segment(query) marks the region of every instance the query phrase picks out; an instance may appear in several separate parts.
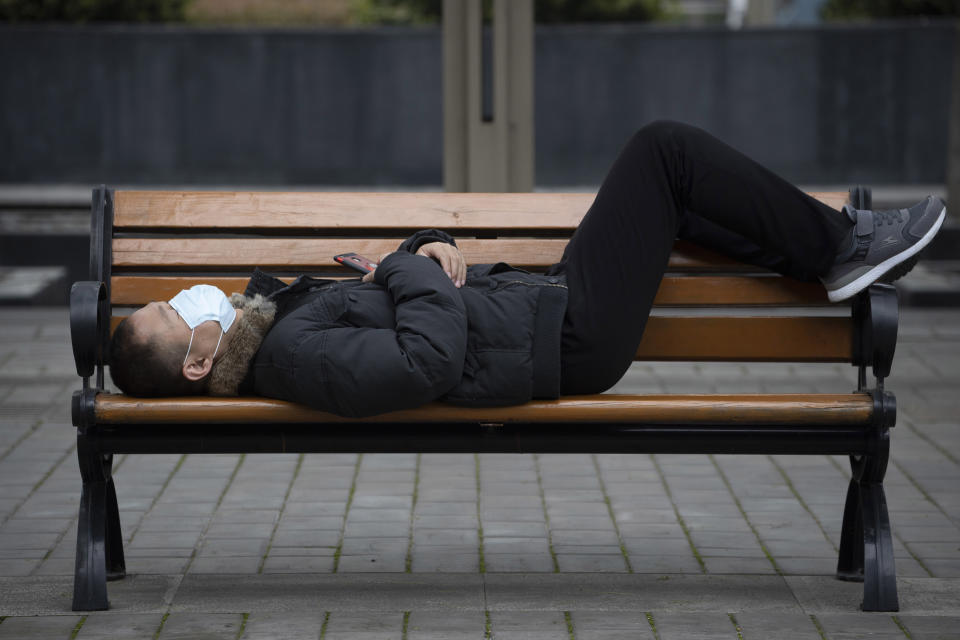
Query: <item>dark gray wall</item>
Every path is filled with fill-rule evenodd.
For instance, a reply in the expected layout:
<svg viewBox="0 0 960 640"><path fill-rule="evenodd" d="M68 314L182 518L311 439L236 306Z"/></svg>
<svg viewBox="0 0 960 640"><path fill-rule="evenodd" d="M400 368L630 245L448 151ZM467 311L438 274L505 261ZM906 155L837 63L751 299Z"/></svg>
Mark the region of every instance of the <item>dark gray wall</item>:
<svg viewBox="0 0 960 640"><path fill-rule="evenodd" d="M27 27L0 25L0 182L55 183L440 185L442 160L441 49L439 29L307 30L215 30L172 27ZM663 29L622 25L538 27L536 35L536 173L538 186L598 184L628 135L650 120L669 117L701 125L797 183L870 183L944 182L954 29L950 24L910 24L812 29L743 31Z"/></svg>

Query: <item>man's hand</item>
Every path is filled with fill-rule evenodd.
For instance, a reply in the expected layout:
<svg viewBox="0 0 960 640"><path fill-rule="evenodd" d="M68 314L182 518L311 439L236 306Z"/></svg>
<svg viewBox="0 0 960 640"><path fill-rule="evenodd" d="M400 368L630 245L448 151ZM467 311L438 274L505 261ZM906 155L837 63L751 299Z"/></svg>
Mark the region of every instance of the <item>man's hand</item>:
<svg viewBox="0 0 960 640"><path fill-rule="evenodd" d="M375 268L374 271L369 272L362 277L362 282L368 283L369 282L374 282ZM378 264L382 263L385 258L393 252L388 252L381 255L378 261Z"/></svg>
<svg viewBox="0 0 960 640"><path fill-rule="evenodd" d="M457 288L461 287L465 283L467 266L460 250L454 246L444 242L431 242L421 246L416 254L436 260ZM375 271L365 274L362 279L363 282L373 282ZM380 256L381 263L389 253Z"/></svg>
<svg viewBox="0 0 960 640"><path fill-rule="evenodd" d="M433 242L422 245L415 254L428 257L437 261L451 279L456 287L460 287L465 283L467 266L462 254L458 248L445 242Z"/></svg>

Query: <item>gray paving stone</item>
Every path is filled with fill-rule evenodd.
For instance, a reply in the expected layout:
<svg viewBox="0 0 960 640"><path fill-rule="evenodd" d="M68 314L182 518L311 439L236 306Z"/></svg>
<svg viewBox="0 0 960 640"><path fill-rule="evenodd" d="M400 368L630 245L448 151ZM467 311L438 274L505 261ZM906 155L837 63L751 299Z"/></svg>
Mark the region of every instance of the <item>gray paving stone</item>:
<svg viewBox="0 0 960 640"><path fill-rule="evenodd" d="M554 528L552 519L551 522L551 540L556 545L619 545L619 539L612 527L596 530L582 530Z"/></svg>
<svg viewBox="0 0 960 640"><path fill-rule="evenodd" d="M230 556L220 556L216 557L197 557L189 565L189 572L195 574L253 574L258 572L261 562L261 557L257 556L248 557Z"/></svg>
<svg viewBox="0 0 960 640"><path fill-rule="evenodd" d="M957 637L957 631L960 627L960 616L919 616L898 614L898 618L906 628L913 640L951 640Z"/></svg>
<svg viewBox="0 0 960 640"><path fill-rule="evenodd" d="M235 613L195 613L174 612L167 617L158 640L194 640L198 638L204 638L204 640L234 640L237 636L243 621L243 615Z"/></svg>
<svg viewBox="0 0 960 640"><path fill-rule="evenodd" d="M173 532L139 532L128 546L132 549L155 549L159 548L166 549L174 548L189 549L193 549L199 541L201 536L201 532L196 530L191 531Z"/></svg>
<svg viewBox="0 0 960 640"><path fill-rule="evenodd" d="M0 560L0 576L24 576L31 575L41 562L40 558L4 558Z"/></svg>
<svg viewBox="0 0 960 640"><path fill-rule="evenodd" d="M386 572L401 573L406 571L406 550L398 550L393 552L358 554L343 554L340 558L337 567L337 573L382 573Z"/></svg>
<svg viewBox="0 0 960 640"><path fill-rule="evenodd" d="M477 507L476 500L460 502L433 502L425 501L418 497L415 513L417 517L434 515L445 516L476 516L477 512Z"/></svg>
<svg viewBox="0 0 960 640"><path fill-rule="evenodd" d="M828 576L786 576L784 580L804 610L813 613L846 613L858 610L862 599L862 584L840 581ZM960 579L906 578L898 578L897 583L901 612L905 614L960 616Z"/></svg>
<svg viewBox="0 0 960 640"><path fill-rule="evenodd" d="M772 563L766 558L748 557L716 557L702 556L704 562L708 573L717 574L776 574L777 572Z"/></svg>
<svg viewBox="0 0 960 640"><path fill-rule="evenodd" d="M626 560L622 554L574 554L557 552L557 560L560 572L627 572Z"/></svg>
<svg viewBox="0 0 960 640"><path fill-rule="evenodd" d="M547 553L492 553L484 551L486 572L553 572L555 569L552 557Z"/></svg>
<svg viewBox="0 0 960 640"><path fill-rule="evenodd" d="M344 537L371 538L383 537L387 538L406 537L409 533L410 523L402 521L376 522L377 521L361 521L359 522L349 521L344 530Z"/></svg>
<svg viewBox="0 0 960 640"><path fill-rule="evenodd" d="M635 573L659 574L700 574L704 571L691 552L686 555L639 555L629 554L631 565Z"/></svg>
<svg viewBox="0 0 960 640"><path fill-rule="evenodd" d="M168 532L189 532L202 531L204 526L210 521L208 517L202 516L177 516L159 517L152 514L145 517L141 520L137 529L137 533ZM230 525L229 526L234 527L237 525Z"/></svg>
<svg viewBox="0 0 960 640"><path fill-rule="evenodd" d="M409 509L351 509L347 519L348 523L357 522L396 522L409 523L410 513Z"/></svg>
<svg viewBox="0 0 960 640"><path fill-rule="evenodd" d="M407 537L397 537L395 538L354 538L344 539L342 547L343 554L389 553L390 552L405 552L409 545L409 541Z"/></svg>
<svg viewBox="0 0 960 640"><path fill-rule="evenodd" d="M414 611L409 614L406 639L411 640L474 640L485 637L486 617L482 611L451 612Z"/></svg>
<svg viewBox="0 0 960 640"><path fill-rule="evenodd" d="M465 515L431 515L415 514L413 520L413 525L415 529L476 529L478 522L475 507L473 513Z"/></svg>
<svg viewBox="0 0 960 640"><path fill-rule="evenodd" d="M590 555L588 554L598 555L622 555L623 553L619 545L559 545L553 544L552 548L555 554Z"/></svg>
<svg viewBox="0 0 960 640"><path fill-rule="evenodd" d="M782 578L771 576L716 576L570 573L566 574L517 574L487 573L485 590L489 610L599 610L634 611L641 607L646 610L669 610L678 612L701 611L772 611L793 610L796 606L795 597Z"/></svg>
<svg viewBox="0 0 960 640"><path fill-rule="evenodd" d="M641 611L622 612L618 611L593 611L575 610L570 613L574 629L574 633L577 640L609 640L630 638L635 639L654 640L653 632L645 613Z"/></svg>
<svg viewBox="0 0 960 640"><path fill-rule="evenodd" d="M200 546L199 557L244 556L251 556L262 557L267 549L267 538L206 538Z"/></svg>
<svg viewBox="0 0 960 640"><path fill-rule="evenodd" d="M492 635L499 640L565 640L569 637L566 620L562 611L491 611L490 618Z"/></svg>
<svg viewBox="0 0 960 640"><path fill-rule="evenodd" d="M321 611L293 611L280 613L255 611L249 614L241 640L316 640L319 636L326 614Z"/></svg>
<svg viewBox="0 0 960 640"><path fill-rule="evenodd" d="M414 531L414 544L437 545L470 545L475 546L479 544L479 534L476 528L471 529L419 529Z"/></svg>
<svg viewBox="0 0 960 640"><path fill-rule="evenodd" d="M727 613L719 612L660 612L654 611L652 615L658 635L661 640L736 640L738 636L737 631Z"/></svg>
<svg viewBox="0 0 960 640"><path fill-rule="evenodd" d="M335 555L336 546L320 547L281 547L273 546L269 552L270 556L276 556L323 557L331 557Z"/></svg>
<svg viewBox="0 0 960 640"><path fill-rule="evenodd" d="M76 640L111 640L119 638L152 638L160 625L163 615L159 613L135 614L124 612L109 612L92 612L88 614L79 632L76 636Z"/></svg>
<svg viewBox="0 0 960 640"><path fill-rule="evenodd" d="M839 640L849 640L867 637L879 640L902 640L906 637L890 615L859 615L855 613L819 614L817 618L828 638Z"/></svg>
<svg viewBox="0 0 960 640"><path fill-rule="evenodd" d="M479 553L475 550L457 550L444 547L420 547L414 546L411 560L411 572L420 572L471 573L479 571Z"/></svg>
<svg viewBox="0 0 960 640"><path fill-rule="evenodd" d="M741 631L743 640L766 640L774 637L780 640L822 640L820 633L810 616L800 611L772 612L757 613L750 610L736 613L735 619Z"/></svg>
<svg viewBox="0 0 960 640"><path fill-rule="evenodd" d="M478 574L403 573L373 574L338 573L301 575L280 574L249 576L187 575L177 591L172 606L174 611L208 612L269 611L277 612L311 610L341 612L360 611L483 611L482 577Z"/></svg>
<svg viewBox="0 0 960 640"><path fill-rule="evenodd" d="M360 615L351 613L332 612L330 616L325 637L336 638L344 638L350 640L399 640L402 636L403 620L404 614L400 612L372 612Z"/></svg>
<svg viewBox="0 0 960 640"><path fill-rule="evenodd" d="M81 620L81 615L71 615L69 616L22 617L7 618L0 626L0 638L14 640L48 640L61 639L66 640L70 638L74 629Z"/></svg>
<svg viewBox="0 0 960 640"><path fill-rule="evenodd" d="M824 557L805 558L799 557L776 557L777 565L784 574L789 575L833 575L836 569L837 563L837 558L835 554L834 556ZM904 575L899 569L902 567L898 567L898 575Z"/></svg>
<svg viewBox="0 0 960 640"><path fill-rule="evenodd" d="M126 565L129 574L155 574L170 575L181 574L185 572L190 562L189 557L127 557ZM72 560L67 560L58 573L73 574ZM44 565L44 567L50 563L49 559Z"/></svg>
<svg viewBox="0 0 960 640"><path fill-rule="evenodd" d="M129 558L148 557L165 557L188 558L192 557L195 550L191 548L184 547L172 549L150 547L142 548L129 544L124 547L125 556Z"/></svg>
<svg viewBox="0 0 960 640"><path fill-rule="evenodd" d="M279 530L299 530L303 529L314 530L332 530L339 531L343 526L344 518L336 516L317 516L313 517L299 516L291 516L285 513L280 521Z"/></svg>
<svg viewBox="0 0 960 640"><path fill-rule="evenodd" d="M508 554L522 554L526 553L537 554L550 554L550 541L546 538L502 538L490 536L491 537L484 536L483 541L483 552L489 555Z"/></svg>
<svg viewBox="0 0 960 640"><path fill-rule="evenodd" d="M212 540L237 539L250 539L259 538L266 539L270 537L274 530L274 523L245 524L241 525L234 524L218 523L215 522L206 530L205 537L209 543Z"/></svg>
<svg viewBox="0 0 960 640"><path fill-rule="evenodd" d="M278 529L272 540L273 547L323 547L336 545L340 539L340 532L336 530L289 529L288 529Z"/></svg>
<svg viewBox="0 0 960 640"><path fill-rule="evenodd" d="M70 614L73 580L73 576L32 576L9 578L0 576L0 615L21 616L54 615ZM108 590L111 607L118 611L137 612L161 612L165 609L164 596L172 590L178 578L173 576L131 575L122 580L110 583Z"/></svg>
<svg viewBox="0 0 960 640"><path fill-rule="evenodd" d="M332 554L328 556L280 556L272 555L267 558L262 567L262 573L325 573L333 571L334 559Z"/></svg>

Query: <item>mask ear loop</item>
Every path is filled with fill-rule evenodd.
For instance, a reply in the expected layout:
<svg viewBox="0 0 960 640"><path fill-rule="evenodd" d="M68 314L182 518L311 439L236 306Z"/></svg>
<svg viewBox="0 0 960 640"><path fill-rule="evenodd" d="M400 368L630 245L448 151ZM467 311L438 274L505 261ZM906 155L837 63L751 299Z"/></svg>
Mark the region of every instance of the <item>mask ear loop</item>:
<svg viewBox="0 0 960 640"><path fill-rule="evenodd" d="M216 355L223 336L225 332L221 331L221 334L219 338L213 355L210 360L214 359Z"/></svg>
<svg viewBox="0 0 960 640"><path fill-rule="evenodd" d="M194 338L195 330L195 328L191 330L191 337L188 345L188 349L185 355L184 362L183 360L182 366L185 365L189 356L190 350L192 346L192 342Z"/></svg>
<svg viewBox="0 0 960 640"><path fill-rule="evenodd" d="M195 327L191 332L191 338L188 344L188 349L185 356L182 366L186 364L192 346L192 342L194 338L195 332ZM223 336L225 332L221 331L221 333L213 355L211 356L211 360L214 359L218 351Z"/></svg>

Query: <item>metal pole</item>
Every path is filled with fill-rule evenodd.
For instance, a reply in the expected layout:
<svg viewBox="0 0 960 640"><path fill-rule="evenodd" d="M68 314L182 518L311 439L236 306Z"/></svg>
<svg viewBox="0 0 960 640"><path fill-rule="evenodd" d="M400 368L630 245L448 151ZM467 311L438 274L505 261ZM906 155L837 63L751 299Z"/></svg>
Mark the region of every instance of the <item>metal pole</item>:
<svg viewBox="0 0 960 640"><path fill-rule="evenodd" d="M534 182L533 129L533 0L494 0L492 116L483 114L483 25L481 0L444 0L443 10L444 94L444 186L447 191L488 192L532 191Z"/></svg>

